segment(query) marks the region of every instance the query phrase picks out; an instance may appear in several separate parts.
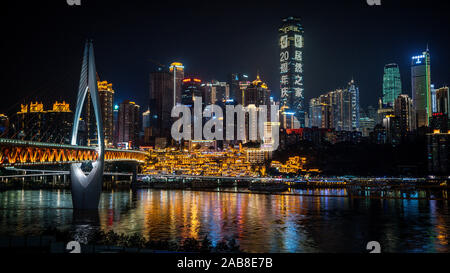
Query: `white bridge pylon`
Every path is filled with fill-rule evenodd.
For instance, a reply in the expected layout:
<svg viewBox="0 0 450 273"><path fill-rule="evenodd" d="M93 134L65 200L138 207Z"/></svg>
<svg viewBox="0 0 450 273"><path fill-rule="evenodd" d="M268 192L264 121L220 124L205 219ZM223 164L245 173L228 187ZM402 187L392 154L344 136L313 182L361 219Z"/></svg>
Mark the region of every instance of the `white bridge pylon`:
<svg viewBox="0 0 450 273"><path fill-rule="evenodd" d="M97 85L96 71L93 44L92 41L87 40L85 46L81 72L76 108L73 125L71 143L73 145L77 145L77 139L79 123L82 109L88 92L91 98L96 120L98 141L98 159L92 163L93 168L87 176L81 169L81 163L72 163L70 167L73 209L94 210L98 209L99 201L101 192L104 167L105 150L104 135L99 97Z"/></svg>

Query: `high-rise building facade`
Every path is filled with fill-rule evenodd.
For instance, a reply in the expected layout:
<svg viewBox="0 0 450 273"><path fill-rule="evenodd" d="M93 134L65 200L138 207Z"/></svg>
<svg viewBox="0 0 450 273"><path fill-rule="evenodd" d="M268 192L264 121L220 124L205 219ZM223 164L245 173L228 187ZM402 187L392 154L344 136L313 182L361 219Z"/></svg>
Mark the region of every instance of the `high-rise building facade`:
<svg viewBox="0 0 450 273"><path fill-rule="evenodd" d="M409 96L405 94L401 94L396 98L394 105L394 114L397 119L398 117L401 135L404 136L409 132L416 130L416 124L415 113L412 100Z"/></svg>
<svg viewBox="0 0 450 273"><path fill-rule="evenodd" d="M373 130L376 124L375 120L371 118L367 117L363 117L361 118L360 119L360 130L362 134L363 137L369 137L371 132L373 132Z"/></svg>
<svg viewBox="0 0 450 273"><path fill-rule="evenodd" d="M181 102L181 95L182 81L184 78L184 67L182 63L178 62L174 62L169 66L169 71L172 75L173 85L173 97L172 95L173 101L172 106L175 106L176 104Z"/></svg>
<svg viewBox="0 0 450 273"><path fill-rule="evenodd" d="M97 74L97 83L99 98L100 99L101 113L103 123L105 143L105 147L109 147L113 146L114 141L114 137L113 108L113 103L114 91L112 87L112 83L108 83L107 81L102 81L101 82ZM92 101L89 92L86 99L86 114L85 118L87 127L88 141L88 145L97 145L97 134L95 118L94 110L92 105Z"/></svg>
<svg viewBox="0 0 450 273"><path fill-rule="evenodd" d="M46 111L44 117L44 121L45 135L44 137L45 141L53 143L68 144L70 143L73 120L74 113L70 109L69 104L64 101L60 102L56 101L53 105L51 110Z"/></svg>
<svg viewBox="0 0 450 273"><path fill-rule="evenodd" d="M400 72L398 64L393 63L392 64L388 64L384 67L383 84L383 104L389 107L393 106L396 99L402 92L402 88Z"/></svg>
<svg viewBox="0 0 450 273"><path fill-rule="evenodd" d="M283 122L284 126L293 127L305 127L305 121L304 96L303 73L303 63L304 31L299 18L289 17L284 19L279 29L280 63L280 79L281 101L282 113L285 119L289 116L296 121L288 122Z"/></svg>
<svg viewBox="0 0 450 273"><path fill-rule="evenodd" d="M271 92L268 88L267 84L261 81L261 80L258 74L256 81L255 79L246 89L245 92L244 102L243 106L254 105L258 107L262 105L266 105L268 109L270 106L270 92Z"/></svg>
<svg viewBox="0 0 450 273"><path fill-rule="evenodd" d="M201 80L196 78L185 78L187 79L183 79L182 83L181 100L181 104L186 106L193 107L194 105L194 97L202 97L202 105L205 105L205 100L204 98L205 90Z"/></svg>
<svg viewBox="0 0 450 273"><path fill-rule="evenodd" d="M436 175L448 175L450 171L450 132L444 132L438 130L431 134L427 134L427 139L428 161L428 170L431 174Z"/></svg>
<svg viewBox="0 0 450 273"><path fill-rule="evenodd" d="M230 91L230 87L228 83L224 82L220 82L216 80L212 81L204 84L205 92L205 96L203 99L207 105L212 104L224 105L229 96Z"/></svg>
<svg viewBox="0 0 450 273"><path fill-rule="evenodd" d="M359 94L359 89L353 80L348 84L348 88L344 89L338 89L310 100L309 113L310 127L314 127L332 129L339 131L360 131L360 117Z"/></svg>
<svg viewBox="0 0 450 273"><path fill-rule="evenodd" d="M430 126L433 131L438 130L445 132L449 131L450 125L450 118L449 111L450 107L449 100L449 87L443 87L436 90L435 95L436 109L436 113L435 111L430 119Z"/></svg>
<svg viewBox="0 0 450 273"><path fill-rule="evenodd" d="M340 89L331 93L332 95L333 117L334 128L338 131L352 131L352 101L351 103L352 94L346 89Z"/></svg>
<svg viewBox="0 0 450 273"><path fill-rule="evenodd" d="M348 84L348 89L346 89L350 92L351 96L351 106L352 118L351 116L352 124L352 131L359 131L360 127L359 120L360 122L360 107L359 92L359 88L356 84L354 80L352 79Z"/></svg>
<svg viewBox="0 0 450 273"><path fill-rule="evenodd" d="M139 135L141 127L140 124L140 106L129 100L126 100L119 105L118 118L118 146L122 148L137 148L139 145Z"/></svg>
<svg viewBox="0 0 450 273"><path fill-rule="evenodd" d="M44 110L44 105L41 103L32 103L24 105L21 105L21 111L17 113L17 118L15 126L16 135L21 139L34 141L49 142L57 144L69 144L73 120L73 113L70 109L69 104L64 101L60 102L56 101L50 110Z"/></svg>
<svg viewBox="0 0 450 273"><path fill-rule="evenodd" d="M143 145L147 146L151 144L151 140L150 139L152 135L151 134L151 115L152 115L149 109L143 113L142 116L142 130L144 138L143 139Z"/></svg>
<svg viewBox="0 0 450 273"><path fill-rule="evenodd" d="M417 127L428 126L429 124L429 119L432 115L431 83L430 66L430 54L428 49L421 55L412 57L411 71L412 89L412 97L416 113Z"/></svg>
<svg viewBox="0 0 450 273"><path fill-rule="evenodd" d="M168 71L166 71L160 68L158 70L150 73L150 99L149 104L150 112L152 113L150 121L151 127L151 135L158 137L170 137L171 119L171 111L173 107L174 96L173 87L173 75Z"/></svg>
<svg viewBox="0 0 450 273"><path fill-rule="evenodd" d="M436 92L435 85L433 84L431 84L431 97L432 109L432 113L436 113L437 112L436 101Z"/></svg>
<svg viewBox="0 0 450 273"><path fill-rule="evenodd" d="M226 97L227 102L228 100L228 104L232 104L236 105L243 104L245 95L245 90L249 84L250 84L248 75L243 73L232 73L228 75L229 93Z"/></svg>
<svg viewBox="0 0 450 273"><path fill-rule="evenodd" d="M98 90L101 107L101 111L102 115L105 143L106 147L110 147L113 146L113 131L114 127L113 122L113 105L114 91L112 87L112 83L108 83L107 81L98 81Z"/></svg>
<svg viewBox="0 0 450 273"><path fill-rule="evenodd" d="M21 105L21 110L17 114L16 118L15 127L17 131L16 135L18 138L23 140L38 141L43 137L44 121L44 116L46 112L44 108L42 103L36 102L35 103L31 102L30 104Z"/></svg>
<svg viewBox="0 0 450 273"><path fill-rule="evenodd" d="M449 87L442 87L436 90L436 112L445 115L450 118L450 98Z"/></svg>

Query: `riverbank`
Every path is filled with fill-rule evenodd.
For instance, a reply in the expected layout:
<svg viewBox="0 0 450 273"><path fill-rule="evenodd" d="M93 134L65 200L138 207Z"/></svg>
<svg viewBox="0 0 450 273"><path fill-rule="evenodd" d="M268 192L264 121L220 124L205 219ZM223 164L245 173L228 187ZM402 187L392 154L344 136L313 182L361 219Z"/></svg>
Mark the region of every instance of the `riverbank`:
<svg viewBox="0 0 450 273"><path fill-rule="evenodd" d="M144 238L142 235L137 233L129 235L116 233L112 230L107 232L100 230L96 231L79 243L80 248L77 250L77 246L67 247L69 242L76 241L77 237L77 233L64 230L59 230L55 228L44 230L41 234L35 234L20 236L0 235L0 253L69 253L72 251L80 251L77 253L182 253L237 253L241 252L239 246L234 239L228 240L223 240L213 245L206 235L202 240L191 238L186 238L180 242L176 242L167 240L153 240Z"/></svg>
<svg viewBox="0 0 450 273"><path fill-rule="evenodd" d="M153 189L165 189L202 190L226 190L231 188L248 190L255 193L282 193L294 189L347 189L348 195L360 196L362 192L383 192L398 191L406 193L421 190L450 190L450 188L446 181L428 180L423 179L418 182L412 182L406 179L386 180L375 179L345 180L327 179L299 181L276 181L276 179L264 181L251 181L247 179L213 179L198 177L200 178L180 179L175 180L152 178L151 182L141 180L136 182L124 181L117 181L105 180L103 183L103 190L133 190L150 188ZM0 182L0 191L15 190L44 190L61 189L70 190L70 180L64 180L48 182L46 181L32 181L21 179L12 179L5 182Z"/></svg>

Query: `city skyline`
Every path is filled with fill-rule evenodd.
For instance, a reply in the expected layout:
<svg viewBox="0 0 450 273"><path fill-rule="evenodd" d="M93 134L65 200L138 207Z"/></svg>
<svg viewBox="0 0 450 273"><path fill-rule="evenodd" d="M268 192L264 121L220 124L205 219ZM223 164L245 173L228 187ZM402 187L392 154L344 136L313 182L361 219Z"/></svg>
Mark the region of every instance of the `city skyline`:
<svg viewBox="0 0 450 273"><path fill-rule="evenodd" d="M331 9L351 8L357 17L368 15L363 24L376 37L382 29L386 43L379 50L370 52L378 43L372 44L374 38L368 39L362 29L342 28L336 33L323 30L324 22L314 21L309 14L276 8L277 12L269 17L265 22L257 24L248 24L249 18L238 17L232 24L242 23L249 26L249 30L237 34L224 28L225 19L218 16L218 23L203 27L217 29L216 34L200 28L197 47L209 49L204 52L206 56L196 56L203 50L193 51L189 45L190 38L186 40L185 46L174 48L171 41L185 38L183 31L171 33L176 37L151 34L165 31L166 27L156 30L153 26L147 37L139 35L125 37L137 42L144 41L144 45L151 45L148 50L142 50L142 46L129 50L119 38L124 36L124 30L141 32L143 26L154 23L154 19L148 18L141 25L126 21L122 28L114 33L104 24L87 34L95 39L98 53L98 69L101 78L113 83L116 91L114 101L134 100L145 109L148 101L148 76L156 67L149 59L155 59L168 66L176 60L185 64L186 76L194 76L206 81L215 80L226 81L228 73L246 73L253 79L258 71L268 84L276 100L280 99L279 75L278 36L278 28L281 18L294 15L300 17L305 28L305 102L339 86L343 87L352 77L359 83L361 106L376 105L377 98L382 95L382 68L385 64L394 62L399 64L405 94L411 95L410 79L409 58L422 51L428 42L433 56L432 63L432 82L437 86L444 86L448 79L442 66L449 58L449 54L443 49L447 36L434 34L429 37L422 37L413 31L415 23L410 26L401 27L406 21L398 20L396 27L406 31L394 38L390 37L390 32L381 25L376 27L374 17L377 11L363 2L354 2L340 6L332 3L321 12L330 15ZM15 48L9 58L20 56L17 62L7 59L16 70L25 63L31 63L21 75L7 74L8 78L17 79L27 76L30 80L8 82L6 88L13 89L18 93L36 90L38 85L45 92L55 99L74 101L73 96L65 96L60 90L70 90L76 83L67 74L76 70L76 62L79 57L79 46L86 37L80 33L74 33L75 23L67 24L68 34L63 34L61 28L45 21L32 36L39 34L47 35L42 28L48 27L58 33L45 42L34 49L25 51ZM56 11L73 19L85 16L90 18L91 14L84 14L83 5L76 11L65 5L48 5L49 11ZM219 33L227 33L233 36L242 36L244 40L237 40L249 45L242 48L242 52L234 50L235 45L220 37ZM357 31L359 36L353 39L366 41L361 45L361 41L346 42L347 48L335 44L331 45L323 39L348 40L351 30ZM55 63L58 68L66 67L67 71L55 71L63 80L56 82L40 74L50 69ZM46 58L50 49L63 53L41 64L42 71L38 71L36 65L40 58ZM262 30L266 33L265 43L245 43L257 32L259 36ZM221 54L214 54L207 45L199 41L224 42L220 44ZM301 10L316 9L317 5L301 3L297 7ZM9 106L17 101L7 103L8 98L1 104L3 112L12 111ZM387 4L387 13L398 11L400 6ZM256 7L263 13L267 13L267 4L263 2ZM136 72L126 76L121 75L125 66ZM349 53L352 49L362 53L360 58L352 57ZM66 37L72 44L65 48L61 37ZM23 39L13 35L11 44L16 44ZM116 6L104 6L108 11L118 12ZM101 5L88 4L91 11L98 9ZM351 24L351 19L342 19L338 24ZM407 7L414 14L417 10L415 4ZM448 28L448 24L441 24L437 29L444 30ZM195 20L187 24L198 27L199 22ZM133 5L125 5L126 9L135 10ZM16 30L21 30L25 25L15 25ZM156 42L147 40L154 36L158 38ZM440 21L434 18L430 23L435 24ZM28 93L26 97L32 100L33 94ZM117 57L118 51L123 51L123 56ZM246 3L242 5L243 10L249 8ZM141 13L137 13L137 18L143 19ZM158 46L160 52L150 49ZM9 6L10 10L15 11L15 6ZM56 45L66 49L54 49ZM332 68L341 63L339 69ZM165 11L163 4L159 8ZM327 63L326 68L320 63ZM200 3L193 6L202 7ZM106 32L111 38L105 37ZM31 41L37 42L37 37ZM226 11L226 7L219 7Z"/></svg>
<svg viewBox="0 0 450 273"><path fill-rule="evenodd" d="M374 0L226 1L187 1L181 2L61 0L57 2L7 3L1 27L14 31L2 45L5 70L1 75L3 94L0 104L0 253L10 254L47 253L134 253L173 260L157 259L155 265L192 271L280 269L285 263L279 253L450 253L450 112L449 65L450 23L447 19L450 3ZM290 255L293 268L298 267L300 259Z"/></svg>

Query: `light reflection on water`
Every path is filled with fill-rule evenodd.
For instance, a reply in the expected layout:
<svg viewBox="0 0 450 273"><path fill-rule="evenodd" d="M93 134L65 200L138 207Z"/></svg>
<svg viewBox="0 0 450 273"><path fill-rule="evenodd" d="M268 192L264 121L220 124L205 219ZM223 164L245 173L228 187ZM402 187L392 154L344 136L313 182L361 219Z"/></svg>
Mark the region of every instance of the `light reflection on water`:
<svg viewBox="0 0 450 273"><path fill-rule="evenodd" d="M90 229L100 228L106 231L111 230L120 233L140 233L147 238L178 241L188 238L203 239L206 235L214 244L223 239L236 239L242 250L252 252L366 252L365 247L368 241L379 241L384 252L446 252L450 251L449 242L450 218L447 200L381 199L352 199L338 196L348 194L343 190L336 189L312 190L294 190L290 193L323 194L334 196L267 195L269 194L144 189L136 192L126 191L104 192L101 197L99 216L99 227L74 223L70 191L27 190L9 191L0 193L0 234L37 234L48 227L54 227L85 232ZM419 192L417 196L430 196L426 193Z"/></svg>

